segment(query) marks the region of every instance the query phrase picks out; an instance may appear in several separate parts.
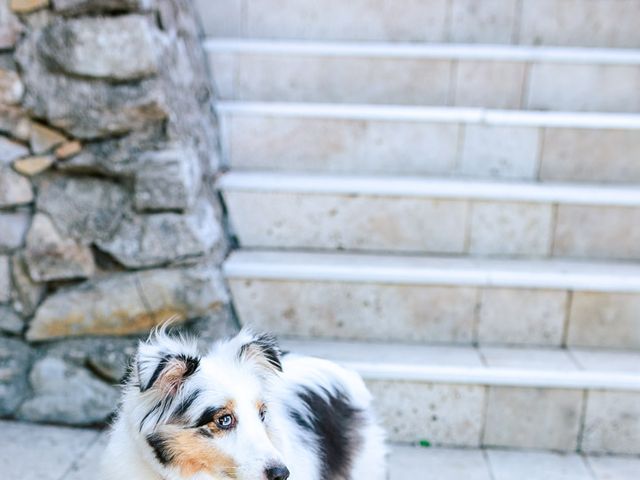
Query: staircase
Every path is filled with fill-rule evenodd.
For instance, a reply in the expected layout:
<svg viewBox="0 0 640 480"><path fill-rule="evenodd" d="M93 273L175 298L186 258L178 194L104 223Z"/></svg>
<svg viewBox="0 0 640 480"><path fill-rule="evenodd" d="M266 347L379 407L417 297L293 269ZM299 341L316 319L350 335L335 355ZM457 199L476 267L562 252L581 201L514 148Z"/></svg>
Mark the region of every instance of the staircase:
<svg viewBox="0 0 640 480"><path fill-rule="evenodd" d="M392 441L451 447L546 450L590 454L640 455L640 143L640 3L635 0L352 0L199 0L208 37L205 42L217 90L226 173L218 183L240 248L227 259L225 271L240 321L285 336L285 347L334 359L360 371L369 384ZM551 466L544 479L628 478L623 476L598 476L598 468L585 468L585 476L554 476ZM509 471L507 454L497 450L486 454ZM493 472L493 479L528 478L524 470L512 477Z"/></svg>

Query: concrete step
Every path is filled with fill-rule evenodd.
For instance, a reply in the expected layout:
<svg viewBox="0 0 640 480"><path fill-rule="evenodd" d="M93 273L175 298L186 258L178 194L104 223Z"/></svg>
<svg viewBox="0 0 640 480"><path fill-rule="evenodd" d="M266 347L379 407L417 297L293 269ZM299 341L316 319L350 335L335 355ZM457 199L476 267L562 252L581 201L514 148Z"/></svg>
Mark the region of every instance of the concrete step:
<svg viewBox="0 0 640 480"><path fill-rule="evenodd" d="M598 185L552 184L460 180L410 177L375 177L259 172L230 172L217 182L228 210L232 227L242 247L316 249L406 253L549 258L547 257L632 260L640 259L640 190L636 187L605 187Z"/></svg>
<svg viewBox="0 0 640 480"><path fill-rule="evenodd" d="M465 258L390 256L238 250L232 253L223 266L231 290L235 307L241 322L280 334L339 339L468 344L494 344L631 348L640 349L640 266L635 264L610 264L558 261L506 261Z"/></svg>
<svg viewBox="0 0 640 480"><path fill-rule="evenodd" d="M282 342L286 350L332 359L361 373L374 395L377 410L392 441L412 442L425 441L434 445L465 447L496 447L594 453L640 454L640 352L632 353L581 350L525 349L421 346L378 343L324 342L315 340Z"/></svg>
<svg viewBox="0 0 640 480"><path fill-rule="evenodd" d="M606 47L640 47L640 7L636 0L493 0L489 1L467 0L359 0L346 2L342 0L324 0L320 2L312 0L196 0L207 35L283 39L348 40L363 40L413 42L445 42L547 45L597 46Z"/></svg>
<svg viewBox="0 0 640 480"><path fill-rule="evenodd" d="M545 112L426 107L400 107L369 105L265 103L222 103L216 104L222 127L224 160L233 169L285 170L333 173L454 176L552 181L640 183L640 115L626 114Z"/></svg>
<svg viewBox="0 0 640 480"><path fill-rule="evenodd" d="M468 106L509 109L627 112L640 112L640 50L589 49L483 45L293 42L225 39L205 41L219 97L226 100L312 102L448 106Z"/></svg>
<svg viewBox="0 0 640 480"><path fill-rule="evenodd" d="M422 480L432 479L441 480L636 480L640 466L640 459L632 457L592 456L526 451L517 451L490 449L459 449L433 448L429 449L398 445L393 448L390 457L390 468L391 480L405 480L409 479Z"/></svg>
<svg viewBox="0 0 640 480"><path fill-rule="evenodd" d="M524 452L497 450L425 448L394 444L390 446L389 464L390 468L390 480L424 479L453 480L636 480L640 465L640 459L632 457L567 455L539 452ZM79 480L93 478L108 436L89 429L74 429L0 421L0 461L4 480Z"/></svg>

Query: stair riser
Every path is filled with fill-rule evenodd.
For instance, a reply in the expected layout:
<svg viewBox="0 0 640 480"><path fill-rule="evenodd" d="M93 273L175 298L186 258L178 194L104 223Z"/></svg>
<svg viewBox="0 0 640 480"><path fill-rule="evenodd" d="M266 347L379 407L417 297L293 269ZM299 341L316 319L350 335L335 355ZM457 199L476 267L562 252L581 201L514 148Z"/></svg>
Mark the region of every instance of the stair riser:
<svg viewBox="0 0 640 480"><path fill-rule="evenodd" d="M486 60L464 60L441 58L396 58L380 56L319 54L299 52L229 52L214 46L209 53L212 71L222 73L214 76L217 92L224 100L355 103L402 105L465 106L510 109L622 112L640 112L640 65L543 63L511 60L503 61L490 58Z"/></svg>
<svg viewBox="0 0 640 480"><path fill-rule="evenodd" d="M433 254L467 254L485 256L558 257L613 259L640 259L640 207L616 207L519 202L360 195L269 192L225 191L224 196L234 231L243 247L292 248Z"/></svg>
<svg viewBox="0 0 640 480"><path fill-rule="evenodd" d="M617 391L578 390L472 385L454 385L401 381L369 380L368 384L374 394L377 409L392 440L404 442L427 440L432 444L461 447L496 447L549 450L570 452L578 450L588 453L640 454L640 393Z"/></svg>
<svg viewBox="0 0 640 480"><path fill-rule="evenodd" d="M640 47L640 32L637 27L640 8L635 0L598 1L586 0L558 1L554 0L498 0L479 2L475 0L408 0L381 2L374 0L345 1L341 0L259 0L246 1L234 0L196 0L207 35L282 39L361 40L419 42L497 43L502 44L594 46L609 47Z"/></svg>
<svg viewBox="0 0 640 480"><path fill-rule="evenodd" d="M335 173L461 176L475 178L497 178L529 180L626 183L640 181L640 164L637 160L640 149L640 129L585 128L500 125L484 125L479 123L349 119L339 118L311 118L223 112L222 119L227 164L234 169L253 169L331 172Z"/></svg>
<svg viewBox="0 0 640 480"><path fill-rule="evenodd" d="M566 345L575 346L625 348L640 348L640 294L540 289L490 288L486 286L392 285L387 283L363 282L262 280L257 278L230 278L229 283L236 310L242 323L283 335L371 341L391 341L427 343L537 345L553 347Z"/></svg>

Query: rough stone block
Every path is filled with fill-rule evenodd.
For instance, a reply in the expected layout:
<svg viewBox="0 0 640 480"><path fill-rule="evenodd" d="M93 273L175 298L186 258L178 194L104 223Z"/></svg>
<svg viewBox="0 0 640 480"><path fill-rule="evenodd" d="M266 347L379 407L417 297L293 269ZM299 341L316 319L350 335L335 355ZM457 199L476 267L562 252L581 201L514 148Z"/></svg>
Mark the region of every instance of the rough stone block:
<svg viewBox="0 0 640 480"><path fill-rule="evenodd" d="M14 170L23 175L28 176L35 176L47 170L54 164L55 160L52 156L32 156L22 159L16 160L13 165Z"/></svg>
<svg viewBox="0 0 640 480"><path fill-rule="evenodd" d="M526 179L534 179L537 172L537 163L539 139L539 133L536 128L518 127L507 127L476 125L465 126L465 131L460 173L477 177Z"/></svg>
<svg viewBox="0 0 640 480"><path fill-rule="evenodd" d="M224 194L225 201L241 244L248 247L347 249L352 250L457 253L463 253L465 248L468 212L468 202L421 198L376 196L248 192L229 191Z"/></svg>
<svg viewBox="0 0 640 480"><path fill-rule="evenodd" d="M155 6L156 0L52 0L54 11L64 14L74 14L72 15L94 13L131 11L147 10Z"/></svg>
<svg viewBox="0 0 640 480"><path fill-rule="evenodd" d="M0 252L10 251L18 248L23 245L30 222L31 216L29 212L25 211L18 211L16 212L0 212L0 231L3 235L0 235Z"/></svg>
<svg viewBox="0 0 640 480"><path fill-rule="evenodd" d="M13 255L11 263L11 268L13 284L12 297L12 302L13 308L23 316L28 317L32 315L45 294L46 288L44 284L34 282L29 275L28 270L22 255Z"/></svg>
<svg viewBox="0 0 640 480"><path fill-rule="evenodd" d="M30 139L31 120L25 111L19 108L0 104L0 132L7 134L16 139L26 142Z"/></svg>
<svg viewBox="0 0 640 480"><path fill-rule="evenodd" d="M120 394L116 388L105 383L93 376L86 370L56 358L44 358L35 364L29 376L29 380L34 395L23 403L17 413L17 417L23 420L58 423L76 425L86 425L104 422L115 408Z"/></svg>
<svg viewBox="0 0 640 480"><path fill-rule="evenodd" d="M607 454L623 454L636 455L640 454L640 393L636 392L590 391L588 396L584 430L582 441L581 450L588 453Z"/></svg>
<svg viewBox="0 0 640 480"><path fill-rule="evenodd" d="M138 82L113 82L96 80L92 81L49 70L38 51L37 45L42 35L42 31L37 29L29 33L16 50L16 59L21 67L26 91L23 101L23 106L31 111L35 117L44 119L51 125L81 139L93 139L125 134L129 132L161 124L166 118L168 114L166 99L159 82L154 79L149 79Z"/></svg>
<svg viewBox="0 0 640 480"><path fill-rule="evenodd" d="M18 39L23 28L21 24L10 8L10 2L4 1L0 3L0 49L9 49L13 48Z"/></svg>
<svg viewBox="0 0 640 480"><path fill-rule="evenodd" d="M59 132L51 128L41 124L33 122L31 125L30 136L30 146L33 153L38 154L42 154L47 153L57 146L67 141L66 137Z"/></svg>
<svg viewBox="0 0 640 480"><path fill-rule="evenodd" d="M609 293L585 292L574 292L571 304L569 323L569 330L567 344L575 346L624 348L631 349L640 348L640 298L639 294Z"/></svg>
<svg viewBox="0 0 640 480"><path fill-rule="evenodd" d="M55 157L59 160L66 160L80 153L82 149L82 144L78 141L71 141L63 144L56 148L54 152Z"/></svg>
<svg viewBox="0 0 640 480"><path fill-rule="evenodd" d="M553 252L556 256L634 260L640 257L640 208L630 207L608 207L559 205L557 216Z"/></svg>
<svg viewBox="0 0 640 480"><path fill-rule="evenodd" d="M49 215L62 236L79 239L87 243L100 239L109 238L118 227L126 211L130 208L127 192L123 186L111 181L94 178L68 177L57 174L51 174L38 179L38 188L37 209Z"/></svg>
<svg viewBox="0 0 640 480"><path fill-rule="evenodd" d="M202 198L190 212L184 214L166 213L143 215L131 215L125 218L109 240L99 240L96 244L100 249L108 253L126 267L135 268L165 265L210 252L216 245L220 245L223 234L215 210L208 200Z"/></svg>
<svg viewBox="0 0 640 480"><path fill-rule="evenodd" d="M471 343L472 339L474 315L477 297L476 288L401 286L367 284L363 285L326 282L245 281L231 279L230 285L239 317L243 325L251 325L283 335L310 336L329 338L415 342Z"/></svg>
<svg viewBox="0 0 640 480"><path fill-rule="evenodd" d="M583 399L583 393L578 390L558 390L546 389L489 387L486 425L483 442L484 446L556 450L561 451L575 451L577 447Z"/></svg>
<svg viewBox="0 0 640 480"><path fill-rule="evenodd" d="M2 136L0 136L0 165L8 165L13 161L29 154L29 149L23 145L19 143Z"/></svg>
<svg viewBox="0 0 640 480"><path fill-rule="evenodd" d="M77 240L63 237L56 229L50 218L44 214L36 214L33 221L27 237L27 243L24 256L31 278L35 281L40 282L56 280L65 280L91 277L95 271L95 265L91 249Z"/></svg>
<svg viewBox="0 0 640 480"><path fill-rule="evenodd" d="M32 341L74 336L109 335L123 335L145 332L172 317L179 321L204 316L228 302L226 291L218 271L213 268L203 267L187 269L153 270L120 274L61 290L48 297L38 309L27 333L27 338Z"/></svg>
<svg viewBox="0 0 640 480"><path fill-rule="evenodd" d="M32 186L28 179L10 169L12 168L0 166L0 207L16 206L28 204L32 202L34 197Z"/></svg>
<svg viewBox="0 0 640 480"><path fill-rule="evenodd" d="M563 340L567 300L568 294L562 291L495 289L484 289L481 295L478 331L478 340L481 344L498 343L503 344L522 345L560 346Z"/></svg>
<svg viewBox="0 0 640 480"><path fill-rule="evenodd" d="M19 104L24 92L24 86L17 72L9 70L0 69L0 103L11 105Z"/></svg>
<svg viewBox="0 0 640 480"><path fill-rule="evenodd" d="M25 14L33 12L44 8L49 5L49 0L10 0L11 9L16 13Z"/></svg>
<svg viewBox="0 0 640 480"><path fill-rule="evenodd" d="M550 255L552 235L553 207L548 204L527 204L476 202L472 204L470 240L470 252L475 254L492 255L511 255L544 256Z"/></svg>
<svg viewBox="0 0 640 480"><path fill-rule="evenodd" d="M20 335L24 328L25 324L22 318L15 312L9 307L5 305L0 305L0 332L8 333L14 335Z"/></svg>
<svg viewBox="0 0 640 480"><path fill-rule="evenodd" d="M201 170L197 152L189 148L176 148L155 152L151 152L141 155L140 159L141 167L137 170L135 178L135 192L134 203L137 210L184 210L192 207L200 190L201 176Z"/></svg>
<svg viewBox="0 0 640 480"><path fill-rule="evenodd" d="M485 388L481 386L434 384L425 384L410 382L396 382L368 381L368 385L375 397L375 407L392 441L411 442L426 440L435 445L450 445L472 447L479 447L483 420L485 393Z"/></svg>
<svg viewBox="0 0 640 480"><path fill-rule="evenodd" d="M72 75L114 80L134 80L149 76L158 72L163 41L158 30L147 17L139 15L124 15L115 17L87 17L65 20L59 19L52 22L45 28L38 44L39 51L53 67Z"/></svg>
<svg viewBox="0 0 640 480"><path fill-rule="evenodd" d="M27 376L30 367L31 355L31 351L29 347L21 341L0 337L0 416L7 416L12 415L26 397L29 391L28 387Z"/></svg>

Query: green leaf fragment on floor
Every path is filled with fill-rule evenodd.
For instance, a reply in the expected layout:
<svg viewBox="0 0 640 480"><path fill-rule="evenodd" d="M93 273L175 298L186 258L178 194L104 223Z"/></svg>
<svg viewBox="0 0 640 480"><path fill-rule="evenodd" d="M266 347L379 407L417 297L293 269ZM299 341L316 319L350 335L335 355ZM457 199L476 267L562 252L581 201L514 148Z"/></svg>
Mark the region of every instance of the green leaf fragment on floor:
<svg viewBox="0 0 640 480"><path fill-rule="evenodd" d="M420 440L419 443L420 446L424 448L428 448L431 447L431 443L427 440Z"/></svg>

